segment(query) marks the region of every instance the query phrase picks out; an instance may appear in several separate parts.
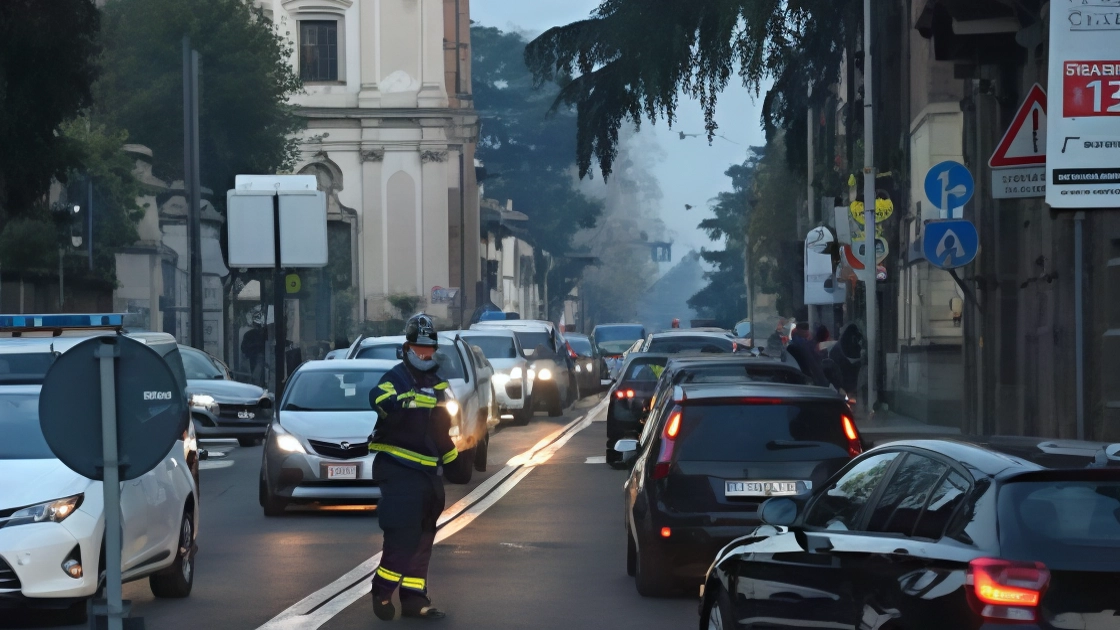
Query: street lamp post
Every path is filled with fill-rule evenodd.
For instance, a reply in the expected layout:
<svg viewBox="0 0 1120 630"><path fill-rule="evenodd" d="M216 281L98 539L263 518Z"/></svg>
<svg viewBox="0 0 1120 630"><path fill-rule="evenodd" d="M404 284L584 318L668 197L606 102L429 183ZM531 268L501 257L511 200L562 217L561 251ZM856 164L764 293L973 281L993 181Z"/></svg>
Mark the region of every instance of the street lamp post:
<svg viewBox="0 0 1120 630"><path fill-rule="evenodd" d="M876 228L876 189L875 185L876 173L874 165L873 92L872 72L873 68L871 0L864 0L864 124L865 128L864 153L864 220L866 329L868 362L866 407L869 414L873 413L876 401L877 305L877 266L875 240Z"/></svg>

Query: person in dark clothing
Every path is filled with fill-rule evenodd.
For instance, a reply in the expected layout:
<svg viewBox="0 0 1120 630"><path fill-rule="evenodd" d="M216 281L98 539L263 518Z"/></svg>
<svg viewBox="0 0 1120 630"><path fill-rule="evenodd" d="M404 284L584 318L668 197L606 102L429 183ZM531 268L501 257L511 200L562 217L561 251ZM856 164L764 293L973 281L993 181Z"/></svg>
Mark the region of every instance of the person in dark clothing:
<svg viewBox="0 0 1120 630"><path fill-rule="evenodd" d="M396 615L391 596L398 590L403 616L425 619L442 619L446 614L432 606L428 597L427 576L438 519L445 506L444 479L452 483L466 483L469 479L470 458L461 458L450 436L451 418L445 406L449 384L439 374L434 354L439 342L432 319L421 313L411 318L405 328L404 360L387 373L370 393L371 404L379 416L368 448L375 453L373 475L383 493L378 508L380 525L384 533L382 557L373 579L373 609L379 619L390 621Z"/></svg>
<svg viewBox="0 0 1120 630"><path fill-rule="evenodd" d="M253 326L243 336L240 349L249 361L249 369L252 381L259 384L263 382L263 360L268 337L267 332L259 321L254 321Z"/></svg>
<svg viewBox="0 0 1120 630"><path fill-rule="evenodd" d="M822 360L816 349L816 344L811 337L808 324L803 322L798 324L786 349L798 364L802 372L811 378L815 385L827 387L831 385L824 372Z"/></svg>
<svg viewBox="0 0 1120 630"><path fill-rule="evenodd" d="M863 348L864 336L857 326L853 324L849 324L842 329L838 341L829 351L828 357L835 366L838 376L838 383L837 388L844 394L854 394L858 386L859 374L863 364Z"/></svg>

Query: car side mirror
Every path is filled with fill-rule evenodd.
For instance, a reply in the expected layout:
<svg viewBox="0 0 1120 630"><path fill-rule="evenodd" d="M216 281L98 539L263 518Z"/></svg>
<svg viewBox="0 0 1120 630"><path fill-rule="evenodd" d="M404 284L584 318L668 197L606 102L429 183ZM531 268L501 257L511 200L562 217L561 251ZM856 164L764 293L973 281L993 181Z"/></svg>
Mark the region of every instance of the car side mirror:
<svg viewBox="0 0 1120 630"><path fill-rule="evenodd" d="M777 497L768 499L762 503L759 509L759 518L765 524L777 527L788 527L796 520L798 513L798 504L789 498Z"/></svg>
<svg viewBox="0 0 1120 630"><path fill-rule="evenodd" d="M617 452L625 455L635 453L638 448L638 440L634 439L621 439L616 442L613 449Z"/></svg>

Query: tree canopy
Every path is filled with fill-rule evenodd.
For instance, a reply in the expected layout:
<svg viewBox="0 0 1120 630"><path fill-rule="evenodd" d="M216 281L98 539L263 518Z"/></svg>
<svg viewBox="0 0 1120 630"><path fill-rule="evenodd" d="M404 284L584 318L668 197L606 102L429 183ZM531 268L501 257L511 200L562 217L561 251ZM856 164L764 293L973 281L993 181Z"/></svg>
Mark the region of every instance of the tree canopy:
<svg viewBox="0 0 1120 630"><path fill-rule="evenodd" d="M617 154L620 126L627 120L639 126L643 118L653 122L663 118L672 126L681 93L697 100L703 106L709 141L717 134L716 103L736 72L744 85L759 95L765 78L776 83L764 101L764 122L769 132L797 122L798 111L803 119L809 85L827 86L837 81L843 51L852 36L853 12L857 3L847 0L604 0L590 18L548 30L528 45L525 58L539 86L552 81L562 86L553 106L575 106L577 110L576 157L581 178L589 173L594 159L605 177L610 174ZM824 89L814 91L814 103L824 102Z"/></svg>
<svg viewBox="0 0 1120 630"><path fill-rule="evenodd" d="M41 201L49 189L52 178L65 179L67 170L78 165L81 158L80 149L68 138L56 133L58 126L91 103L91 84L96 79L100 15L93 0L4 0L0 5L0 156L0 228L9 220L33 211L33 206Z"/></svg>
<svg viewBox="0 0 1120 630"><path fill-rule="evenodd" d="M104 7L104 73L95 86L95 121L108 123L111 130L128 129L130 141L148 146L154 152L153 171L162 178L174 180L183 178L182 37L190 35L192 47L200 53L200 164L202 184L220 193L232 187L235 174L277 172L293 165L298 147L291 134L303 126L287 98L301 90L301 82L289 63L291 44L283 37L287 24L274 25L250 0L193 0L189 2L167 2L163 0L109 0ZM214 201L223 206L225 195L217 194Z"/></svg>

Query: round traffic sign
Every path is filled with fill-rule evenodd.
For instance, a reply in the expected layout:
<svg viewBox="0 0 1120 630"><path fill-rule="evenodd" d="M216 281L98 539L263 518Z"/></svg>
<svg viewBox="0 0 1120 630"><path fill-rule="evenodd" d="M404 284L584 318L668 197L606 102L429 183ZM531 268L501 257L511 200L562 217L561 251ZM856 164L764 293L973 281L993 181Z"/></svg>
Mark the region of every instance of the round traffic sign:
<svg viewBox="0 0 1120 630"><path fill-rule="evenodd" d="M975 181L970 171L964 165L954 161L944 161L932 167L928 172L924 182L924 190L928 199L934 207L941 210L950 211L964 206L972 197L975 190Z"/></svg>
<svg viewBox="0 0 1120 630"><path fill-rule="evenodd" d="M100 355L102 347L115 351L114 374L116 399L118 455L121 480L136 479L156 467L165 457L186 429L189 420L184 394L171 368L159 354L141 342L122 336L99 336L82 342L60 355L47 372L40 394L39 409L41 429L51 450L68 468L90 479L103 480L102 409Z"/></svg>

